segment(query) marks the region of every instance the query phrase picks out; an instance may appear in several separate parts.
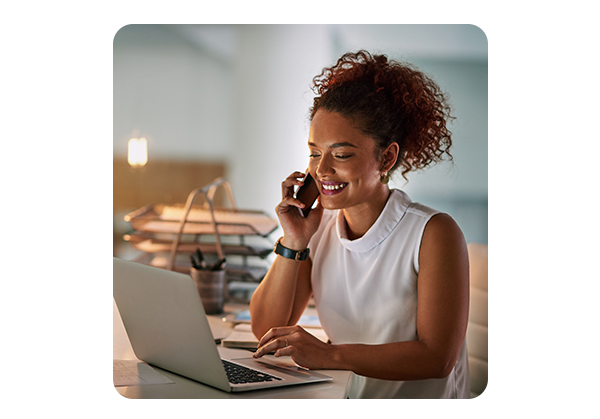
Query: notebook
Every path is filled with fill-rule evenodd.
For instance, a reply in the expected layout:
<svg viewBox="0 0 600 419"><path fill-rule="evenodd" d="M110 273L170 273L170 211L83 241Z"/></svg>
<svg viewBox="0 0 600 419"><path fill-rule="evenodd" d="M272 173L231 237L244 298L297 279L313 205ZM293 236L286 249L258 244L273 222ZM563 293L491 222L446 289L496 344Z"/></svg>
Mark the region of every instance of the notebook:
<svg viewBox="0 0 600 419"><path fill-rule="evenodd" d="M297 324L305 328L322 328L318 315L314 315L302 314ZM234 317L231 321L238 323L246 323L250 324L250 310L243 310Z"/></svg>
<svg viewBox="0 0 600 419"><path fill-rule="evenodd" d="M236 325L235 325L230 335L222 340L222 346L230 348L257 349L259 342L251 330L251 325L248 323L241 323ZM307 328L306 331L322 341L326 343L328 338L323 329L317 328Z"/></svg>
<svg viewBox="0 0 600 419"><path fill-rule="evenodd" d="M196 287L191 276L120 259L113 257L113 295L136 357L150 364L227 392L234 392L328 381L331 377L299 367L263 358L255 359L250 356L224 360L220 358ZM242 370L241 378L234 377L236 370Z"/></svg>

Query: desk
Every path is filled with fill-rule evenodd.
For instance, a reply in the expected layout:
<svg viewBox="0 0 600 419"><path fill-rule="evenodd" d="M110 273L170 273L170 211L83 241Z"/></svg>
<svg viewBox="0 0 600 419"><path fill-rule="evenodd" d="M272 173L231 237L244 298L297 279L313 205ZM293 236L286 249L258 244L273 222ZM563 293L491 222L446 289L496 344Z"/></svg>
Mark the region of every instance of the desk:
<svg viewBox="0 0 600 419"><path fill-rule="evenodd" d="M118 393L128 398L136 399L140 398L151 399L237 399L306 399L310 398L319 399L337 399L345 398L350 371L328 370L319 371L334 378L328 382L277 388L270 390L259 390L233 394L222 391L159 368L151 366L157 371L174 382L174 384L164 384L115 387ZM113 299L113 358L127 360L137 359L133 351L116 306ZM216 337L225 337L232 331L232 323L222 321L222 316L207 316L211 329ZM248 357L252 352L246 350L226 348L219 346L218 350L222 358ZM226 305L225 313L241 308L233 305ZM294 363L288 356L286 362ZM279 362L286 358L277 358Z"/></svg>

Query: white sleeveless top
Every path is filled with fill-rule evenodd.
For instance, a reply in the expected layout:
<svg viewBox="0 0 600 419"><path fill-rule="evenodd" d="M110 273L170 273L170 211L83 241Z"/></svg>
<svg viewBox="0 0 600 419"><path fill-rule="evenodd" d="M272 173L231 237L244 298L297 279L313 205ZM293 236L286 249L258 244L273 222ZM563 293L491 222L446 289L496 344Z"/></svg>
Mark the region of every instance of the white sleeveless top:
<svg viewBox="0 0 600 419"><path fill-rule="evenodd" d="M312 238L309 245L312 262L311 280L315 303L323 327L333 344L359 343L376 344L418 340L416 329L418 260L421 241L425 226L431 217L439 212L410 200L407 194L399 190L392 190L386 206L377 220L362 238L351 241L347 239L345 219L342 212L325 210L318 230ZM450 375L446 378L408 381L394 381L374 379L352 374L349 392L349 398L468 398L470 393L466 347L464 343L458 360Z"/></svg>

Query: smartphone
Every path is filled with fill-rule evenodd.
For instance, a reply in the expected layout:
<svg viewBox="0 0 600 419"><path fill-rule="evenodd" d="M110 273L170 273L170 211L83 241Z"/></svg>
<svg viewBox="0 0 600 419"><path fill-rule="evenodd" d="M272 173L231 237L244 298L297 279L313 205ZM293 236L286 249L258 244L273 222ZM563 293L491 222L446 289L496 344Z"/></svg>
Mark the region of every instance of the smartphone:
<svg viewBox="0 0 600 419"><path fill-rule="evenodd" d="M314 180L307 170L304 180L304 184L297 190L295 198L301 201L305 206L304 208L299 208L299 211L302 217L307 217L311 210L319 194L319 191Z"/></svg>

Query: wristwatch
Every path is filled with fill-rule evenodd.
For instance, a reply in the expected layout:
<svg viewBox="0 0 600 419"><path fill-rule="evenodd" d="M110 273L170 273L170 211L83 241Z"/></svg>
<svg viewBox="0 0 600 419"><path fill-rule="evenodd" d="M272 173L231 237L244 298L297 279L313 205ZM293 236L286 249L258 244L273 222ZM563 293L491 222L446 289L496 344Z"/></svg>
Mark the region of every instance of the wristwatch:
<svg viewBox="0 0 600 419"><path fill-rule="evenodd" d="M297 251L287 248L280 243L282 237L277 240L274 246L274 253L282 256L286 258L291 259L298 261L303 261L307 259L309 254L309 250L308 248L301 251Z"/></svg>

